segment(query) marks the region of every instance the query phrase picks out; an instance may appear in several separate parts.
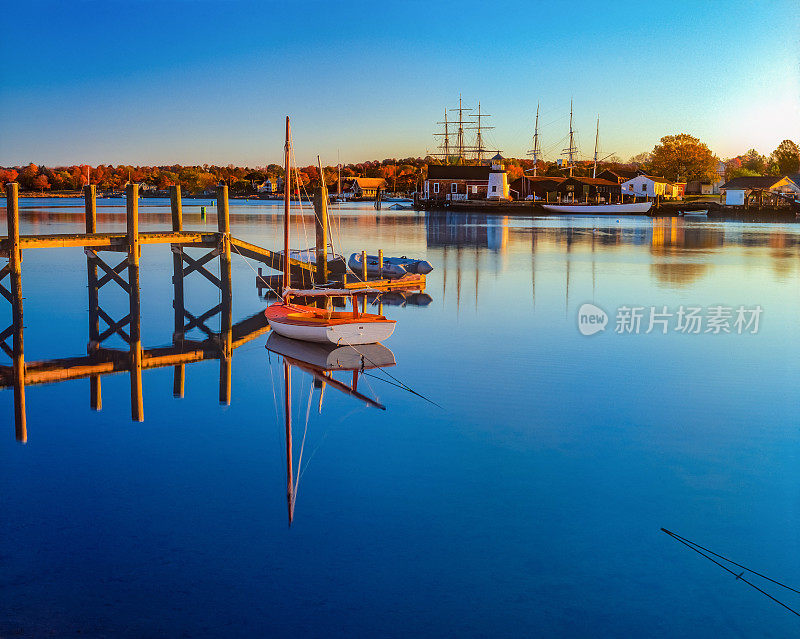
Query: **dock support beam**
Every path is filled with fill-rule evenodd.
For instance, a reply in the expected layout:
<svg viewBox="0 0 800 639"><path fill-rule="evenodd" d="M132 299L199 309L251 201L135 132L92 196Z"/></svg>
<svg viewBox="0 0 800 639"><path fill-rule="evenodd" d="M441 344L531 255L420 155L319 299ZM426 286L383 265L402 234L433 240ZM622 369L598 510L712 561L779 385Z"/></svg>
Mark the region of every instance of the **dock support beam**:
<svg viewBox="0 0 800 639"><path fill-rule="evenodd" d="M138 184L128 184L126 191L127 204L126 208L127 218L127 258L129 275L130 325L130 372L131 394L131 412L133 421L143 422L142 373L141 318L140 297L140 283L139 266L140 252L138 222Z"/></svg>
<svg viewBox="0 0 800 639"><path fill-rule="evenodd" d="M219 253L220 263L220 277L222 300L220 327L220 375L219 400L221 404L230 405L231 399L231 361L232 339L232 293L230 223L229 212L228 189L227 185L219 185L217 195L218 230L220 235Z"/></svg>
<svg viewBox="0 0 800 639"><path fill-rule="evenodd" d="M323 187L319 187L316 191L314 200L316 239L316 262L315 283L319 285L327 283L328 279L327 250L328 242L328 212L327 207L328 203L327 190Z"/></svg>
<svg viewBox="0 0 800 639"><path fill-rule="evenodd" d="M184 291L183 260L183 245L173 244L171 248L173 255L173 284L174 296L173 300L174 318L173 345L177 346L183 343L184 337L184 318L185 314ZM174 232L182 232L182 198L180 185L170 186L170 197L172 228ZM185 377L185 364L179 364L174 367L173 384L173 397L180 398L184 397Z"/></svg>
<svg viewBox="0 0 800 639"><path fill-rule="evenodd" d="M14 394L15 429L16 439L23 443L27 441L26 410L25 403L25 373L23 331L23 302L21 284L21 265L22 257L20 248L19 229L18 183L7 183L6 188L6 197L7 221L9 245L9 260L12 314L12 327L13 343L12 350Z"/></svg>
<svg viewBox="0 0 800 639"><path fill-rule="evenodd" d="M87 354L91 354L98 349L100 332L99 325L99 301L98 272L96 259L93 255L87 254L88 312L89 324L88 328L89 340L87 347ZM87 235L97 233L96 200L96 185L86 185L84 189L85 209L85 227ZM100 376L94 374L90 379L90 405L93 410L102 410L102 393Z"/></svg>

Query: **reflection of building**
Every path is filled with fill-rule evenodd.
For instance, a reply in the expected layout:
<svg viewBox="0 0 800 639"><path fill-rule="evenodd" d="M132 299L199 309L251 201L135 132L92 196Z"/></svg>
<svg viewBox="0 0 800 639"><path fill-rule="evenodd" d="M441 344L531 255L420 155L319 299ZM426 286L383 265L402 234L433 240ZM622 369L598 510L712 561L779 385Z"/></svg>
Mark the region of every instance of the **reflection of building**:
<svg viewBox="0 0 800 639"><path fill-rule="evenodd" d="M426 212L426 228L427 244L428 248L450 246L465 246L488 247L488 227L486 214L471 214Z"/></svg>

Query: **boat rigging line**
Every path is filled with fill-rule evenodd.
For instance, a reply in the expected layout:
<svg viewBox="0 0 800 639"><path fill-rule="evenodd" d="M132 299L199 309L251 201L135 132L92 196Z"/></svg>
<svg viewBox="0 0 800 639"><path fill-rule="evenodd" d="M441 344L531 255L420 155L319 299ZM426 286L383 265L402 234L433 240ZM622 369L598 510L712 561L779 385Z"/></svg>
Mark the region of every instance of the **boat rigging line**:
<svg viewBox="0 0 800 639"><path fill-rule="evenodd" d="M794 588L782 583L754 570L748 568L683 537L662 527L661 531L712 562L756 590L796 615L800 617L800 612L790 607L742 576L747 572L762 578L774 584L796 593L800 594L800 590ZM716 557L742 569L738 574L712 557Z"/></svg>

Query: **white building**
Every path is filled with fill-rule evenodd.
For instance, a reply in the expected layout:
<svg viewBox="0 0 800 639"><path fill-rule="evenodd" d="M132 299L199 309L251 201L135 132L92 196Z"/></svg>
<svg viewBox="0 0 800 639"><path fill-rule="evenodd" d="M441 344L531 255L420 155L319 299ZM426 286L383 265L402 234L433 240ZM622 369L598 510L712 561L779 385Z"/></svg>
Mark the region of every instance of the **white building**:
<svg viewBox="0 0 800 639"><path fill-rule="evenodd" d="M621 183L622 195L633 195L639 197L654 197L659 196L663 197L666 195L672 196L673 191L670 183L667 179L660 177L645 175L640 175L625 181Z"/></svg>
<svg viewBox="0 0 800 639"><path fill-rule="evenodd" d="M491 169L489 175L487 197L490 200L509 200L510 196L509 187L507 179L507 174L502 166L503 157L499 153L491 159Z"/></svg>
<svg viewBox="0 0 800 639"><path fill-rule="evenodd" d="M267 179L261 184L256 187L257 193L268 193L270 194L275 193L275 186L273 182L269 179Z"/></svg>

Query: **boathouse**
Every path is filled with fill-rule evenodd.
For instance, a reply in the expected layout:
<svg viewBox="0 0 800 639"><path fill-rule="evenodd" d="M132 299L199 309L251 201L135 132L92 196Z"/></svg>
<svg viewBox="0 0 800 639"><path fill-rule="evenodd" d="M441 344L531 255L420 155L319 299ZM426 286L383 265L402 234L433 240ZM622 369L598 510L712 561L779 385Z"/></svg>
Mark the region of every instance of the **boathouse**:
<svg viewBox="0 0 800 639"><path fill-rule="evenodd" d="M562 177L540 176L524 176L511 182L510 188L517 198L523 200L548 200L548 194L550 194L550 199L555 200L558 186L566 179Z"/></svg>
<svg viewBox="0 0 800 639"><path fill-rule="evenodd" d="M424 183L424 198L428 200L441 201L451 200L486 199L488 191L491 167L487 166L445 165L427 164L427 178Z"/></svg>
<svg viewBox="0 0 800 639"><path fill-rule="evenodd" d="M345 182L346 188L345 192L349 197L357 199L374 199L378 190L385 190L386 182L385 178L374 178L356 177L354 178L348 178Z"/></svg>
<svg viewBox="0 0 800 639"><path fill-rule="evenodd" d="M608 202L620 198L621 186L617 182L601 178L579 177L570 177L563 180L555 189L561 201L573 202L588 201Z"/></svg>
<svg viewBox="0 0 800 639"><path fill-rule="evenodd" d="M720 186L720 191L723 196L726 205L748 205L755 199L759 205L774 205L787 199L799 200L800 196L800 186L787 176L782 177L774 176L743 176L731 179Z"/></svg>
<svg viewBox="0 0 800 639"><path fill-rule="evenodd" d="M620 184L637 176L646 174L645 172L639 169L605 169L596 176L598 178L614 181Z"/></svg>

